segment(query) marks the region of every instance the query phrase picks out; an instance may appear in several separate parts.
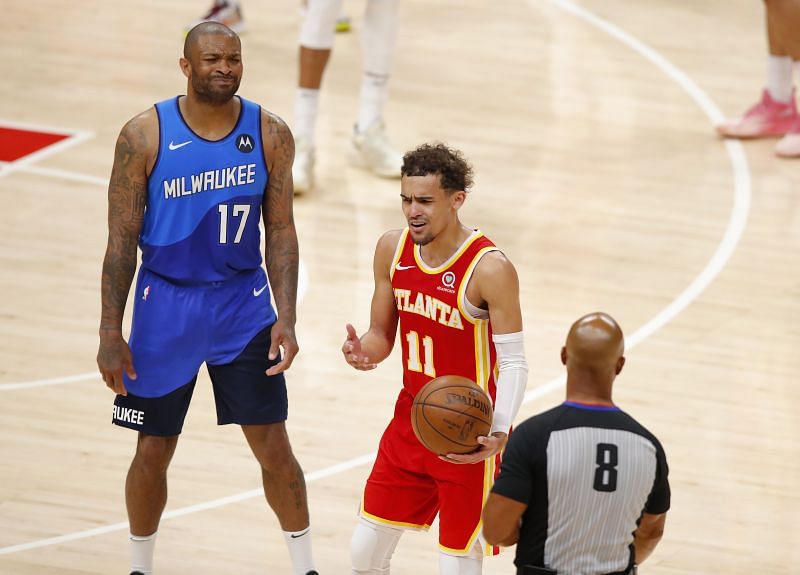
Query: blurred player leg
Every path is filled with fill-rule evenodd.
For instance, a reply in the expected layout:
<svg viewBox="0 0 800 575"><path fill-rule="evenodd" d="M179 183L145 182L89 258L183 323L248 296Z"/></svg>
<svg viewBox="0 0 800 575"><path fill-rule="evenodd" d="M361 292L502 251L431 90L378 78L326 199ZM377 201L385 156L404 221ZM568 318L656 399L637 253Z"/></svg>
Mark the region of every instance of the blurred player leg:
<svg viewBox="0 0 800 575"><path fill-rule="evenodd" d="M770 0L768 4L769 10L770 26L774 27L786 53L791 61L795 72L800 76L800 37L797 32L800 26L800 0ZM785 136L776 144L775 151L778 156L787 158L800 157L800 115L797 115ZM791 79L791 69L787 72ZM791 97L794 105L794 92Z"/></svg>
<svg viewBox="0 0 800 575"><path fill-rule="evenodd" d="M240 33L244 31L246 27L243 18L240 3L236 0L215 0L209 10L200 18L189 24L186 28L186 32L201 22L210 21L220 22L225 25L235 32Z"/></svg>
<svg viewBox="0 0 800 575"><path fill-rule="evenodd" d="M295 117L294 130L296 152L292 170L295 192L302 193L310 191L314 185L315 143L315 129L320 89L324 72L333 46L336 20L342 9L342 0L309 0L301 28L299 56L299 79L295 102Z"/></svg>
<svg viewBox="0 0 800 575"><path fill-rule="evenodd" d="M765 0L769 55L767 61L767 77L761 100L748 109L742 117L729 120L718 126L717 130L721 136L737 138L756 138L781 136L789 132L798 119L798 114L795 101L792 76L793 60L788 43L793 43L791 29L785 21L800 10L800 0Z"/></svg>
<svg viewBox="0 0 800 575"><path fill-rule="evenodd" d="M352 142L352 159L355 164L368 169L379 176L399 179L402 157L389 143L383 119L384 108L388 95L388 85L396 46L397 26L397 19L399 0L369 0L367 4L362 35L362 48L363 68L358 117Z"/></svg>

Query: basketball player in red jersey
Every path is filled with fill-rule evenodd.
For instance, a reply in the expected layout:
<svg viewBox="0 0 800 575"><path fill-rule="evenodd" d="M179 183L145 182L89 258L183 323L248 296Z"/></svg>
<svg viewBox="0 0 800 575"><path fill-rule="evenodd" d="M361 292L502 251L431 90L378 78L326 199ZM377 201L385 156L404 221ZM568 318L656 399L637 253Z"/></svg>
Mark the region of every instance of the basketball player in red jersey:
<svg viewBox="0 0 800 575"><path fill-rule="evenodd" d="M495 475L497 460L522 399L527 378L517 273L509 259L479 231L464 226L457 216L472 183L472 170L461 153L442 144L425 144L403 156L401 199L408 228L386 232L378 241L374 259L375 284L369 330L359 338L354 328L347 324L347 337L342 348L345 359L354 369L371 370L391 353L399 325L403 367L403 386L397 399L394 416L381 439L376 461L366 485L359 518L351 543L352 574L365 575L389 574L390 560L403 529L427 529L439 513L440 574L445 575L480 575L483 555L497 552L481 540L481 511ZM480 448L471 454L437 456L422 446L413 433L409 414L414 396L430 379L446 374L465 376L486 390L495 402L493 426L488 436L479 438Z"/></svg>

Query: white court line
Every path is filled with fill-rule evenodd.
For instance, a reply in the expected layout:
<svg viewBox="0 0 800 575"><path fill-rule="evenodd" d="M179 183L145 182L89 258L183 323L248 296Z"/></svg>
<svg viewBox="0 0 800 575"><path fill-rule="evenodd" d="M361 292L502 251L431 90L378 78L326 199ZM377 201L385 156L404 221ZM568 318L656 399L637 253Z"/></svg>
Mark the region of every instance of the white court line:
<svg viewBox="0 0 800 575"><path fill-rule="evenodd" d="M100 379L99 373L96 371L76 375L23 382L9 383L0 383L0 392L28 389L53 385L58 385L94 379ZM309 276L307 268L302 259L300 259L298 269L298 278L297 299L298 303L302 301L308 289L309 283Z"/></svg>
<svg viewBox="0 0 800 575"><path fill-rule="evenodd" d="M686 289L665 308L628 338L627 342L630 349L660 329L696 299L721 271L733 253L740 239L746 224L749 211L751 191L749 170L742 146L737 141L726 141L726 148L733 168L734 180L734 203L725 233L717 249L705 267ZM610 34L656 65L669 77L682 86L714 122L723 117L721 112L697 85L667 60L651 49L615 26L601 19L584 9L563 0L549 0L556 6L579 17ZM0 548L0 555L56 544L128 528L128 523L118 523L99 528L8 547ZM182 515L205 509L221 506L231 502L262 496L262 489L257 489L240 494L165 513L164 518ZM374 457L373 453L307 474L307 481L319 479L371 462ZM542 385L525 393L524 403L528 403L562 387L566 381L563 374Z"/></svg>
<svg viewBox="0 0 800 575"><path fill-rule="evenodd" d="M65 139L41 149L18 160L11 162L3 162L0 166L0 178L4 177L14 172L30 168L32 164L63 150L76 145L94 137L93 132L80 131L68 129L63 129L47 126L39 126L0 119L0 127L7 127L25 130L31 130L54 134L67 135Z"/></svg>
<svg viewBox="0 0 800 575"><path fill-rule="evenodd" d="M52 168L37 166L23 166L18 170L29 173L61 179L76 181L76 182L94 184L103 187L107 187L109 182L109 178L96 176Z"/></svg>

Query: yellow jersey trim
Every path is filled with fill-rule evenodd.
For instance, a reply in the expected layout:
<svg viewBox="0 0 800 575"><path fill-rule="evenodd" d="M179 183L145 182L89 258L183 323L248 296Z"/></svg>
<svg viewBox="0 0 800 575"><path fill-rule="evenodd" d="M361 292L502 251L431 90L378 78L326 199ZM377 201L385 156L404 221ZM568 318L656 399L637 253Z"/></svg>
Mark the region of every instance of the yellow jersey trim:
<svg viewBox="0 0 800 575"><path fill-rule="evenodd" d="M449 259L441 265L436 267L432 267L427 265L422 258L420 250L421 246L414 244L414 258L420 270L427 274L437 274L447 270L464 252L475 241L483 236L483 233L478 230L474 230L471 234Z"/></svg>
<svg viewBox="0 0 800 575"><path fill-rule="evenodd" d="M397 244L390 268L389 273L390 279L390 283L393 278L393 276L402 253L405 242L409 232L408 226L406 228L402 230L401 235Z"/></svg>

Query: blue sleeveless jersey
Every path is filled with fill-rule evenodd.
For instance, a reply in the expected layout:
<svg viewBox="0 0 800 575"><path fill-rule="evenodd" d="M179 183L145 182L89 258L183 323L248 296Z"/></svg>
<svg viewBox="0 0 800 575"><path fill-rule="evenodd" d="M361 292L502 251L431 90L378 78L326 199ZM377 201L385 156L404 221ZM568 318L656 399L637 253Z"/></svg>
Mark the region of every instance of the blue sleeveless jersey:
<svg viewBox="0 0 800 575"><path fill-rule="evenodd" d="M160 129L159 153L148 181L148 198L140 241L142 253L142 267L176 284L200 285L227 280L244 271L259 269L262 261L259 225L263 199L269 176L264 159L261 137L261 107L240 97L241 111L236 126L225 138L217 141L205 140L192 131L181 116L177 97L156 104Z"/></svg>

